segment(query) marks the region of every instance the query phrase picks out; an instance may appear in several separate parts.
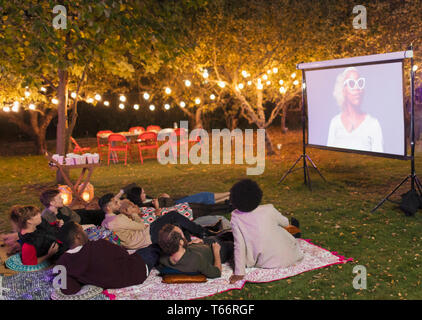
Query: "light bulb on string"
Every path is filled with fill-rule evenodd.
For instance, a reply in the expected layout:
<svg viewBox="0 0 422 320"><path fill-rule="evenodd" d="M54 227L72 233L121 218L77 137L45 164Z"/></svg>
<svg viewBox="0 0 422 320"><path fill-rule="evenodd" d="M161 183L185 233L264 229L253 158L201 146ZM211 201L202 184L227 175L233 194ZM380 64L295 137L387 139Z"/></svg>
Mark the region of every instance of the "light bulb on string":
<svg viewBox="0 0 422 320"><path fill-rule="evenodd" d="M249 80L247 83L248 86L252 85L252 81Z"/></svg>
<svg viewBox="0 0 422 320"><path fill-rule="evenodd" d="M100 94L96 94L94 98L96 99L94 100L100 101L101 99L101 95Z"/></svg>
<svg viewBox="0 0 422 320"><path fill-rule="evenodd" d="M263 80L267 80L268 78L268 77L265 73L262 77Z"/></svg>
<svg viewBox="0 0 422 320"><path fill-rule="evenodd" d="M296 77L296 73L294 71L291 75L292 78L294 79Z"/></svg>
<svg viewBox="0 0 422 320"><path fill-rule="evenodd" d="M28 91L25 91L24 95L25 93L25 97L28 97L32 94Z"/></svg>
<svg viewBox="0 0 422 320"><path fill-rule="evenodd" d="M126 106L122 103L120 103L119 106L119 108L123 110L125 107Z"/></svg>
<svg viewBox="0 0 422 320"><path fill-rule="evenodd" d="M8 107L3 107L3 111L6 112L10 112L10 107L6 106Z"/></svg>
<svg viewBox="0 0 422 320"><path fill-rule="evenodd" d="M168 87L165 88L165 93L167 94L171 94L171 89Z"/></svg>
<svg viewBox="0 0 422 320"><path fill-rule="evenodd" d="M180 105L180 107L184 108L186 105L187 104L183 101L181 101L179 105Z"/></svg>
<svg viewBox="0 0 422 320"><path fill-rule="evenodd" d="M219 85L222 89L223 88L226 86L226 83L223 81L219 81L218 83L218 87Z"/></svg>
<svg viewBox="0 0 422 320"><path fill-rule="evenodd" d="M274 74L278 73L278 68L276 67L275 66L272 70L272 71Z"/></svg>
<svg viewBox="0 0 422 320"><path fill-rule="evenodd" d="M239 83L241 84L238 84L238 87L241 91L244 87L244 84L243 83Z"/></svg>
<svg viewBox="0 0 422 320"><path fill-rule="evenodd" d="M184 82L186 87L190 87L191 85L191 81L189 80L185 80Z"/></svg>
<svg viewBox="0 0 422 320"><path fill-rule="evenodd" d="M134 104L133 108L136 110L139 110L139 104Z"/></svg>
<svg viewBox="0 0 422 320"><path fill-rule="evenodd" d="M42 92L46 92L47 90L45 87L41 87L40 89Z"/></svg>
<svg viewBox="0 0 422 320"><path fill-rule="evenodd" d="M127 96L121 95L119 98L119 99L121 102L125 102L127 100L126 97Z"/></svg>
<svg viewBox="0 0 422 320"><path fill-rule="evenodd" d="M213 94L211 94L210 97L211 100L213 100L217 97Z"/></svg>
<svg viewBox="0 0 422 320"><path fill-rule="evenodd" d="M294 85L298 85L299 83L298 79L297 81L296 79L293 83Z"/></svg>
<svg viewBox="0 0 422 320"><path fill-rule="evenodd" d="M109 106L109 101L104 101L104 105L107 106Z"/></svg>
<svg viewBox="0 0 422 320"><path fill-rule="evenodd" d="M286 91L285 87L280 87L279 90L281 94L284 94Z"/></svg>
<svg viewBox="0 0 422 320"><path fill-rule="evenodd" d="M155 110L155 106L151 104L149 107L150 110L153 111Z"/></svg>
<svg viewBox="0 0 422 320"><path fill-rule="evenodd" d="M88 101L86 102L91 104L95 101L94 100L93 98L89 98L85 101Z"/></svg>
<svg viewBox="0 0 422 320"><path fill-rule="evenodd" d="M282 85L283 85L284 81L283 80L279 80L279 84Z"/></svg>
<svg viewBox="0 0 422 320"><path fill-rule="evenodd" d="M58 99L54 98L51 100L53 104L57 105L59 103Z"/></svg>
<svg viewBox="0 0 422 320"><path fill-rule="evenodd" d="M170 109L170 105L169 104L165 104L164 106L165 110L169 110Z"/></svg>
<svg viewBox="0 0 422 320"><path fill-rule="evenodd" d="M147 100L151 97L150 96L146 91L143 95L143 97L146 101Z"/></svg>
<svg viewBox="0 0 422 320"><path fill-rule="evenodd" d="M75 99L77 96L76 92L72 92L71 94L71 98Z"/></svg>
<svg viewBox="0 0 422 320"><path fill-rule="evenodd" d="M244 70L241 72L241 73L244 78L248 77L248 72Z"/></svg>
<svg viewBox="0 0 422 320"><path fill-rule="evenodd" d="M35 110L36 108L37 107L33 104L29 104L28 108L31 110Z"/></svg>
<svg viewBox="0 0 422 320"><path fill-rule="evenodd" d="M196 98L195 100L195 104L197 104L197 105L201 103L201 102L200 98Z"/></svg>

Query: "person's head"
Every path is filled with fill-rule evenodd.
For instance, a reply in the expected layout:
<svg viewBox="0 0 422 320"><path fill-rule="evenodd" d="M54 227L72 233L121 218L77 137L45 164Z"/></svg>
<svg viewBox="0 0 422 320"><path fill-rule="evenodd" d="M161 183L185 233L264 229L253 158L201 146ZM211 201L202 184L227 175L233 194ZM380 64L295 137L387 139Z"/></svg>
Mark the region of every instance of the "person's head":
<svg viewBox="0 0 422 320"><path fill-rule="evenodd" d="M57 239L61 241L66 248L74 248L78 246L86 244L88 241L88 236L84 230L83 230L82 226L77 223L73 221L69 221L62 226L59 231L57 235Z"/></svg>
<svg viewBox="0 0 422 320"><path fill-rule="evenodd" d="M158 243L160 247L164 253L170 256L177 252L181 247L186 248L188 243L184 235L182 230L178 227L171 224L166 224L160 229L158 239Z"/></svg>
<svg viewBox="0 0 422 320"><path fill-rule="evenodd" d="M17 231L31 227L35 227L39 225L42 221L41 214L40 210L34 206L22 206L16 205L11 208L10 213L10 219L12 223Z"/></svg>
<svg viewBox="0 0 422 320"><path fill-rule="evenodd" d="M63 199L58 189L49 189L41 193L40 198L41 203L47 208L52 207L60 208L63 207Z"/></svg>
<svg viewBox="0 0 422 320"><path fill-rule="evenodd" d="M119 212L121 199L114 198L116 197L111 193L110 193L103 195L98 201L98 203L101 209L106 213L115 212Z"/></svg>
<svg viewBox="0 0 422 320"><path fill-rule="evenodd" d="M139 215L141 212L140 208L135 204L128 199L124 199L120 201L120 210L119 208L120 213L122 213L128 216L131 216L135 214Z"/></svg>
<svg viewBox="0 0 422 320"><path fill-rule="evenodd" d="M263 193L259 186L255 181L248 179L243 179L232 186L230 193L230 200L233 207L243 212L248 212L252 211L258 207L262 199Z"/></svg>
<svg viewBox="0 0 422 320"><path fill-rule="evenodd" d="M348 67L343 72L338 75L336 81L333 93L333 97L334 96L338 105L342 108L347 105L358 107L360 106L363 100L364 91L365 85L365 78L360 76L358 70L354 67Z"/></svg>
<svg viewBox="0 0 422 320"><path fill-rule="evenodd" d="M127 198L133 203L141 206L146 199L146 194L143 188L139 187L134 187L130 189L126 192L126 194Z"/></svg>

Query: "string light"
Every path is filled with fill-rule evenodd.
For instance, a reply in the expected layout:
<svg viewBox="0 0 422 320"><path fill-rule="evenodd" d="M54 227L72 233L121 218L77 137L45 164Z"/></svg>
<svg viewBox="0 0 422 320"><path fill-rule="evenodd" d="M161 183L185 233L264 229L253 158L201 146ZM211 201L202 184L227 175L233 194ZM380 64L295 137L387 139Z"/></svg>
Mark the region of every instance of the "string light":
<svg viewBox="0 0 422 320"><path fill-rule="evenodd" d="M147 100L151 97L150 96L146 91L143 95L143 97L146 101Z"/></svg>
<svg viewBox="0 0 422 320"><path fill-rule="evenodd" d="M284 94L286 91L285 87L280 87L279 90L281 94Z"/></svg>
<svg viewBox="0 0 422 320"><path fill-rule="evenodd" d="M218 87L219 85L222 89L223 88L227 85L226 84L224 81L220 81L219 83L218 81Z"/></svg>
<svg viewBox="0 0 422 320"><path fill-rule="evenodd" d="M35 110L36 108L37 107L33 104L29 104L29 107L27 107L31 110Z"/></svg>
<svg viewBox="0 0 422 320"><path fill-rule="evenodd" d="M94 99L92 98L88 98L86 101L91 104L92 103L94 102Z"/></svg>
<svg viewBox="0 0 422 320"><path fill-rule="evenodd" d="M418 68L418 66L416 65L413 66L413 71L415 72Z"/></svg>
<svg viewBox="0 0 422 320"><path fill-rule="evenodd" d="M283 80L279 80L279 84L282 85L283 85L284 81Z"/></svg>
<svg viewBox="0 0 422 320"><path fill-rule="evenodd" d="M54 98L51 100L53 104L57 105L59 103L58 99Z"/></svg>
<svg viewBox="0 0 422 320"><path fill-rule="evenodd" d="M19 102L15 101L13 104L12 111L14 112L18 112L19 110Z"/></svg>
<svg viewBox="0 0 422 320"><path fill-rule="evenodd" d="M125 96L123 95L122 94L119 98L121 102L125 102L127 100Z"/></svg>
<svg viewBox="0 0 422 320"><path fill-rule="evenodd" d="M295 72L291 74L291 77L294 78L296 77L296 73Z"/></svg>
<svg viewBox="0 0 422 320"><path fill-rule="evenodd" d="M170 105L169 104L165 104L164 107L167 111L168 110L170 109Z"/></svg>
<svg viewBox="0 0 422 320"><path fill-rule="evenodd" d="M241 72L243 77L245 78L248 77L248 72L244 70Z"/></svg>
<svg viewBox="0 0 422 320"><path fill-rule="evenodd" d="M191 85L191 81L187 80L184 81L186 87L190 87Z"/></svg>
<svg viewBox="0 0 422 320"><path fill-rule="evenodd" d="M203 78L207 79L209 76L208 71L205 69L202 75L203 77Z"/></svg>
<svg viewBox="0 0 422 320"><path fill-rule="evenodd" d="M126 106L122 103L120 103L119 106L119 108L123 110L125 107Z"/></svg>
<svg viewBox="0 0 422 320"><path fill-rule="evenodd" d="M244 88L244 84L242 83L241 82L238 86L238 87L240 90Z"/></svg>
<svg viewBox="0 0 422 320"><path fill-rule="evenodd" d="M294 85L298 85L299 83L298 79L297 81L296 79L293 83Z"/></svg>
<svg viewBox="0 0 422 320"><path fill-rule="evenodd" d="M260 90L264 89L263 88L263 87L262 83L258 83L257 85L257 89Z"/></svg>
<svg viewBox="0 0 422 320"><path fill-rule="evenodd" d="M211 100L213 100L217 97L213 94L211 94L210 97Z"/></svg>
<svg viewBox="0 0 422 320"><path fill-rule="evenodd" d="M139 106L140 105L136 104L132 107L136 110L139 110Z"/></svg>
<svg viewBox="0 0 422 320"><path fill-rule="evenodd" d="M104 101L104 105L107 106L109 106L109 101Z"/></svg>
<svg viewBox="0 0 422 320"><path fill-rule="evenodd" d="M72 92L71 95L71 96L74 100L77 96L76 92Z"/></svg>
<svg viewBox="0 0 422 320"><path fill-rule="evenodd" d="M40 89L42 92L46 92L47 90L45 87L41 87Z"/></svg>
<svg viewBox="0 0 422 320"><path fill-rule="evenodd" d="M265 83L268 85L272 84L271 83L271 81L269 80Z"/></svg>
<svg viewBox="0 0 422 320"><path fill-rule="evenodd" d="M195 104L200 104L201 102L200 98L196 98L195 100Z"/></svg>
<svg viewBox="0 0 422 320"><path fill-rule="evenodd" d="M25 91L25 96L28 97L32 94L28 91Z"/></svg>
<svg viewBox="0 0 422 320"><path fill-rule="evenodd" d="M149 107L150 110L153 111L155 110L155 106L151 104Z"/></svg>
<svg viewBox="0 0 422 320"><path fill-rule="evenodd" d="M247 84L248 86L252 85L252 81L248 81Z"/></svg>
<svg viewBox="0 0 422 320"><path fill-rule="evenodd" d="M187 104L183 101L181 101L179 105L180 105L180 107L184 108L186 105Z"/></svg>
<svg viewBox="0 0 422 320"><path fill-rule="evenodd" d="M267 74L271 74L273 72L271 70L267 70Z"/></svg>
<svg viewBox="0 0 422 320"><path fill-rule="evenodd" d="M8 107L4 107L3 110L5 112L10 112L10 107L6 106Z"/></svg>
<svg viewBox="0 0 422 320"><path fill-rule="evenodd" d="M278 68L276 67L275 66L272 70L272 71L274 74L278 73Z"/></svg>
<svg viewBox="0 0 422 320"><path fill-rule="evenodd" d="M171 94L171 89L168 87L165 88L165 93L167 94Z"/></svg>
<svg viewBox="0 0 422 320"><path fill-rule="evenodd" d="M269 77L265 74L262 76L263 80L267 80L268 78Z"/></svg>
<svg viewBox="0 0 422 320"><path fill-rule="evenodd" d="M95 100L100 101L101 99L101 95L100 94L96 94L95 96Z"/></svg>

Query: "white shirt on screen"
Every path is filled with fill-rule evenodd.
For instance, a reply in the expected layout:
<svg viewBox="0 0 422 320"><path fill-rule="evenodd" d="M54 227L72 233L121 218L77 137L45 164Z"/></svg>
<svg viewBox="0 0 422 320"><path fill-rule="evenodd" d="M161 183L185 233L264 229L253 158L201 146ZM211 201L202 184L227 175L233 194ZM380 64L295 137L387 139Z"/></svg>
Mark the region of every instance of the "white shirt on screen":
<svg viewBox="0 0 422 320"><path fill-rule="evenodd" d="M355 129L350 132L347 131L341 120L341 114L338 114L331 120L329 129L327 146L332 147L364 151L383 152L383 140L381 127L377 119L373 118L368 113L362 123Z"/></svg>

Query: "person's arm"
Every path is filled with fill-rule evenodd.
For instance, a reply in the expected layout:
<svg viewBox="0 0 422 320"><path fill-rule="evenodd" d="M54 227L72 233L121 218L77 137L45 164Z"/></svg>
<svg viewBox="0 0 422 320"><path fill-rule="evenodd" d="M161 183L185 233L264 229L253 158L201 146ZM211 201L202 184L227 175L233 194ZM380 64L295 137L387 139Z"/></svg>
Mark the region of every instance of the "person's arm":
<svg viewBox="0 0 422 320"><path fill-rule="evenodd" d="M126 216L122 214L121 214L117 216L116 217L114 221L113 220L115 227L116 227L120 229L131 230L135 230L133 231L140 230L144 230L146 225L142 222L137 222L132 220Z"/></svg>
<svg viewBox="0 0 422 320"><path fill-rule="evenodd" d="M50 247L47 254L41 257L37 257L37 252L35 246L31 245L32 244L24 243L22 246L21 258L23 266L24 265L35 265L40 264L55 254L58 250L58 244L54 242Z"/></svg>
<svg viewBox="0 0 422 320"><path fill-rule="evenodd" d="M222 271L222 269L221 259L220 252L221 247L218 242L213 242L215 243L212 243L212 249L214 257L214 266L220 270L220 275Z"/></svg>
<svg viewBox="0 0 422 320"><path fill-rule="evenodd" d="M288 218L284 216L273 206L272 207L272 214L275 218L277 222L277 224L285 228L288 226L289 226L289 222Z"/></svg>
<svg viewBox="0 0 422 320"><path fill-rule="evenodd" d="M246 244L243 236L237 224L232 220L231 224L234 241L234 263L235 265L234 272L233 276L244 276L245 274L246 260Z"/></svg>
<svg viewBox="0 0 422 320"><path fill-rule="evenodd" d="M214 263L211 261L206 260L203 256L196 256L196 255L192 257L192 261L196 261L197 265L197 269L191 271L197 271L204 275L208 278L217 278L221 276L222 269L221 264L221 260L219 250L218 248L218 253L215 253L215 251L211 245L211 250L213 251L214 259Z"/></svg>

